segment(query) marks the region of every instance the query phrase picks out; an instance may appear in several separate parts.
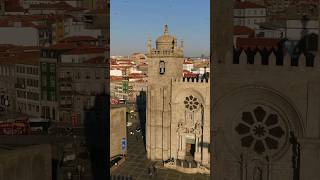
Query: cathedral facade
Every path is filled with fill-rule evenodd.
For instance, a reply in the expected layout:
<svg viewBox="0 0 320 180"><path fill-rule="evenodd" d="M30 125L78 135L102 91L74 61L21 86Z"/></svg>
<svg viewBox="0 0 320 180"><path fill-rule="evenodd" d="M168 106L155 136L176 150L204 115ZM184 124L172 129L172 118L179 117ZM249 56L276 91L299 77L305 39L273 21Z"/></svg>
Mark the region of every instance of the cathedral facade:
<svg viewBox="0 0 320 180"><path fill-rule="evenodd" d="M305 54L300 54L297 63L291 55L276 48L268 49L268 57L262 57L263 53L255 48L238 50L233 47L232 36L232 17L233 1L213 0L212 6L213 20L211 29L212 35L212 48L211 67L212 71L211 78L212 89L211 100L212 105L211 124L212 151L211 156L211 179L218 180L317 180L320 176L319 166L320 162L320 97L320 75L319 50L313 54L314 58L306 58Z"/></svg>
<svg viewBox="0 0 320 180"><path fill-rule="evenodd" d="M183 68L184 56L183 41L179 47L176 37L169 34L167 25L165 25L163 35L157 38L155 48L152 47L151 40L148 41L147 49L148 69L147 111L146 132L146 143L147 155L149 159L159 161L173 161L177 167L193 168L204 167L209 168L210 158L210 84L208 79L190 78L183 78Z"/></svg>

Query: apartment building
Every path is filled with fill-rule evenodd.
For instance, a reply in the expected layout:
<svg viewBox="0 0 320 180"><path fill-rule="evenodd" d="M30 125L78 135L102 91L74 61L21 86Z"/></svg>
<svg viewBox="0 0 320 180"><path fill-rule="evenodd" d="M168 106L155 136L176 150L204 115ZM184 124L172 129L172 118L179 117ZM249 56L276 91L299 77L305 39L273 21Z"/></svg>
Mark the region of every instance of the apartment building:
<svg viewBox="0 0 320 180"><path fill-rule="evenodd" d="M234 6L234 25L237 26L244 26L248 27L252 29L255 29L259 27L257 24L258 23L265 22L267 17L267 9L263 6L250 2L236 2Z"/></svg>

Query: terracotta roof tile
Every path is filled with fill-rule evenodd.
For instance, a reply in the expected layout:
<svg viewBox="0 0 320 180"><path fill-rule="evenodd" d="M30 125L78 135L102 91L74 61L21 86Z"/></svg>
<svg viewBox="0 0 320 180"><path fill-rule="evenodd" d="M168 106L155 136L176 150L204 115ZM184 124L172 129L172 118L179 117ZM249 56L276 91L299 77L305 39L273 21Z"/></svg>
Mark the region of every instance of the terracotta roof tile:
<svg viewBox="0 0 320 180"><path fill-rule="evenodd" d="M105 64L106 63L105 58L106 57L100 56L98 57L93 58L83 61L83 63L94 64Z"/></svg>
<svg viewBox="0 0 320 180"><path fill-rule="evenodd" d="M254 30L248 27L244 26L234 26L234 35L243 35L254 36Z"/></svg>
<svg viewBox="0 0 320 180"><path fill-rule="evenodd" d="M70 55L85 54L98 54L102 53L101 54L105 52L105 49L103 48L88 46L82 46L74 48L73 49L63 54Z"/></svg>
<svg viewBox="0 0 320 180"><path fill-rule="evenodd" d="M24 8L20 6L20 4L19 0L8 0L10 1L5 1L5 11L8 12L24 12L25 10Z"/></svg>
<svg viewBox="0 0 320 180"><path fill-rule="evenodd" d="M60 42L76 42L91 41L97 41L98 39L91 36L70 36L72 37L67 37L61 40Z"/></svg>
<svg viewBox="0 0 320 180"><path fill-rule="evenodd" d="M255 3L249 2L236 2L234 6L234 9L247 9L262 8L266 8L263 6L259 5Z"/></svg>
<svg viewBox="0 0 320 180"><path fill-rule="evenodd" d="M58 50L69 50L73 49L77 47L77 44L75 43L58 43L53 45L52 45L48 47L44 47L43 49Z"/></svg>
<svg viewBox="0 0 320 180"><path fill-rule="evenodd" d="M3 64L26 64L35 65L39 63L40 59L40 52L38 51L36 52L31 52L13 53L9 56L11 57L0 57L0 63Z"/></svg>
<svg viewBox="0 0 320 180"><path fill-rule="evenodd" d="M58 2L56 3L44 3L34 4L30 4L29 10L30 9L39 9L43 10L47 9L58 10L66 10L70 11L79 10L84 10L84 8L78 8L74 7L69 4L65 2Z"/></svg>
<svg viewBox="0 0 320 180"><path fill-rule="evenodd" d="M260 48L258 49L267 48L277 48L279 43L281 40L282 39L266 38L237 38L237 45L236 43L237 48L241 48L245 49L250 48Z"/></svg>

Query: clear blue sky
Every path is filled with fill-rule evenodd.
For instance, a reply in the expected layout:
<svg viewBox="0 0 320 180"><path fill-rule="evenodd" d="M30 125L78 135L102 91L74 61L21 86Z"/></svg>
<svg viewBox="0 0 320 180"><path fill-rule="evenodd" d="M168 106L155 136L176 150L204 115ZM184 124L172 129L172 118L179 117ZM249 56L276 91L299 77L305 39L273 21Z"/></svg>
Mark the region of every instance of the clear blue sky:
<svg viewBox="0 0 320 180"><path fill-rule="evenodd" d="M153 46L155 46L155 39L163 33L163 28L164 24L168 24L170 34L175 34L178 40L184 40L185 56L199 56L202 54L209 55L210 43L210 0L111 0L111 12L110 16L111 22L111 33L110 37L111 55L129 55L135 52L139 52L146 53L146 44L149 36L152 40Z"/></svg>

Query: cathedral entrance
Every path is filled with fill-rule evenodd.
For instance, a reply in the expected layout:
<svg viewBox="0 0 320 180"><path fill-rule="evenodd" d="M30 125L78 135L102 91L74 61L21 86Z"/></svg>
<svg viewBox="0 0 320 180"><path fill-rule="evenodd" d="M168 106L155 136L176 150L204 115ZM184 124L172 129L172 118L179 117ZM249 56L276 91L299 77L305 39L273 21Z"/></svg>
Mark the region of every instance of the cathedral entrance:
<svg viewBox="0 0 320 180"><path fill-rule="evenodd" d="M194 139L188 139L186 143L186 150L185 159L188 161L192 161L194 160L195 152L195 143Z"/></svg>
<svg viewBox="0 0 320 180"><path fill-rule="evenodd" d="M186 155L188 155L194 157L195 149L195 144L193 144L187 143L186 146L187 146L186 151Z"/></svg>

